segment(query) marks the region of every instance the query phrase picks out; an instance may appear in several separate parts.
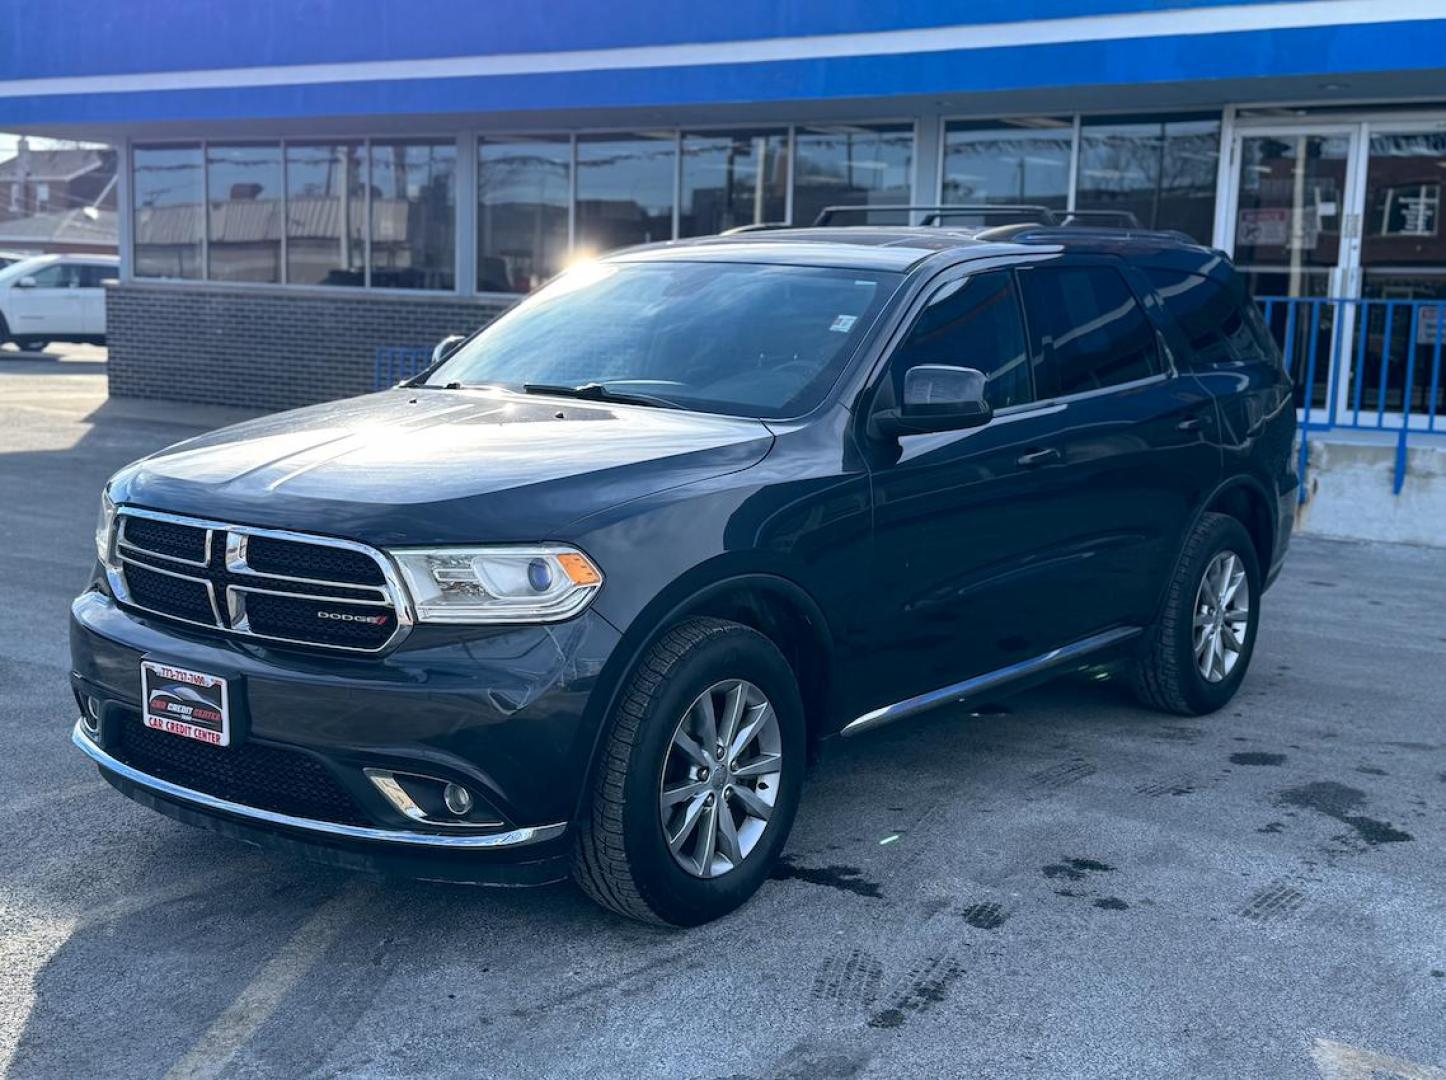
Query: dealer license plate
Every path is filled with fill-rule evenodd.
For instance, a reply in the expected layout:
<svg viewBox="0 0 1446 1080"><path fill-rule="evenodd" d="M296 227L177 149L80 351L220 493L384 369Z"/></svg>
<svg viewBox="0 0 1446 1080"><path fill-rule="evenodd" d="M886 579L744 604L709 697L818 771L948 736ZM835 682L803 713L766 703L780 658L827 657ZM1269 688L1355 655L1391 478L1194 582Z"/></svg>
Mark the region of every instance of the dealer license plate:
<svg viewBox="0 0 1446 1080"><path fill-rule="evenodd" d="M175 667L162 663L143 660L141 665L143 708L143 722L147 727L223 747L230 744L230 724L227 679L218 676Z"/></svg>

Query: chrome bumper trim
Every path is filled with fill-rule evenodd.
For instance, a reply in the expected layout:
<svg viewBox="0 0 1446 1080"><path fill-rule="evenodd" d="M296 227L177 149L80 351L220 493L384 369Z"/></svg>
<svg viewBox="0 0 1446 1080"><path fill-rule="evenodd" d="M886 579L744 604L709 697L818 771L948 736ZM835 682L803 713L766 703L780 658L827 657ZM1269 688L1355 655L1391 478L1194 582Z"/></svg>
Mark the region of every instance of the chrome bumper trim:
<svg viewBox="0 0 1446 1080"><path fill-rule="evenodd" d="M347 825L297 817L240 804L199 792L144 773L112 757L86 735L79 719L72 732L72 742L101 768L154 793L201 808L255 821L297 829L326 836L411 846L457 850L509 848L542 842L560 836L566 829L566 823L517 828L504 833L485 835L444 835Z"/></svg>

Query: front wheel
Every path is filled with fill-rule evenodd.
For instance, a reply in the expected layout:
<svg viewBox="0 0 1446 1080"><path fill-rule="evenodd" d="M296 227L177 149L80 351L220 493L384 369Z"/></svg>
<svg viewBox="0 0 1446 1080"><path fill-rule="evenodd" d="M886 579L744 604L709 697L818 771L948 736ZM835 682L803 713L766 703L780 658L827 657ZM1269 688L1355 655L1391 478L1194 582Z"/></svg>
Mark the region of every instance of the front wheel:
<svg viewBox="0 0 1446 1080"><path fill-rule="evenodd" d="M1230 701L1242 683L1253 653L1259 616L1261 577L1253 541L1237 518L1206 512L1187 537L1159 618L1148 631L1143 652L1133 665L1133 684L1137 697L1147 706L1182 715L1199 715L1215 711Z"/></svg>
<svg viewBox="0 0 1446 1080"><path fill-rule="evenodd" d="M805 738L803 711L795 675L772 641L748 627L719 619L690 617L667 630L645 655L621 695L607 732L587 814L580 830L574 863L574 879L594 900L617 913L648 922L690 927L716 918L743 904L765 881L785 843L795 814L802 786Z"/></svg>

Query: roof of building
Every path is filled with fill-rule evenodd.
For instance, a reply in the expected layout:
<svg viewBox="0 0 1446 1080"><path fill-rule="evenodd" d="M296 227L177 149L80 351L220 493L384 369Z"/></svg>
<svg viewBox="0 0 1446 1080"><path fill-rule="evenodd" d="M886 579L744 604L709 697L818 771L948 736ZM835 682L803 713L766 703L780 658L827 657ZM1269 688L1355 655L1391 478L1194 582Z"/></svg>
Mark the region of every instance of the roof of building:
<svg viewBox="0 0 1446 1080"><path fill-rule="evenodd" d="M79 209L28 216L0 222L0 246L42 246L48 244L70 244L115 247L118 242L117 214L115 210L93 209L94 216Z"/></svg>
<svg viewBox="0 0 1446 1080"><path fill-rule="evenodd" d="M48 150L30 150L24 174L27 180L45 182L66 182L105 167L114 167L114 155L112 151L95 148L72 148ZM21 173L22 155L17 155L0 163L0 183L16 179Z"/></svg>

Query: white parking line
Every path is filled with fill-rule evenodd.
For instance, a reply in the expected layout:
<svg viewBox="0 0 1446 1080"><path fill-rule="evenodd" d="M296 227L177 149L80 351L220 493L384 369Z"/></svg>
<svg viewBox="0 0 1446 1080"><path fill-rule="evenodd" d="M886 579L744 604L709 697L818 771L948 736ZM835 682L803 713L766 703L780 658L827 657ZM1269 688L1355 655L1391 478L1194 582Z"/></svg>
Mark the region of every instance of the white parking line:
<svg viewBox="0 0 1446 1080"><path fill-rule="evenodd" d="M1446 1069L1414 1063L1403 1059L1390 1057L1344 1044L1317 1038L1311 1053L1323 1080L1384 1080L1389 1077L1404 1080L1446 1080Z"/></svg>
<svg viewBox="0 0 1446 1080"><path fill-rule="evenodd" d="M181 1060L165 1074L165 1080L207 1080L220 1075L227 1065L274 1013L291 991L322 957L340 932L353 918L363 894L362 886L349 885L314 911L256 974L227 1008L202 1035Z"/></svg>

